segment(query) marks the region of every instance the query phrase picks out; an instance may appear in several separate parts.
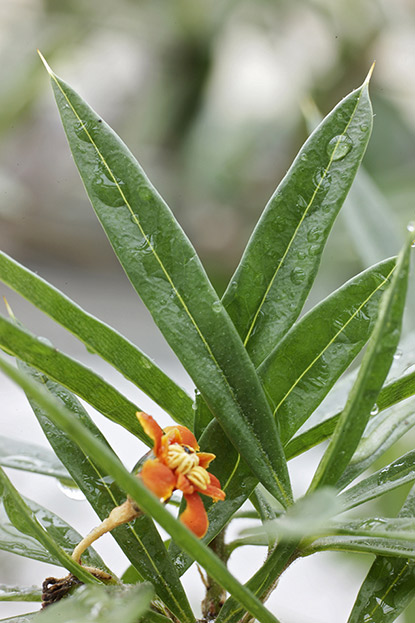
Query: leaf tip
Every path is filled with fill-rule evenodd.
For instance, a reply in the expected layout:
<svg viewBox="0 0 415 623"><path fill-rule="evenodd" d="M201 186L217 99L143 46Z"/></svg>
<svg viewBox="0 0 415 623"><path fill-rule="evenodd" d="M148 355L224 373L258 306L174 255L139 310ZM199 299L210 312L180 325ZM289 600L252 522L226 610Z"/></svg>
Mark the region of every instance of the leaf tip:
<svg viewBox="0 0 415 623"><path fill-rule="evenodd" d="M5 296L3 296L3 298L5 305L7 311L9 315L12 319L15 319L15 316Z"/></svg>
<svg viewBox="0 0 415 623"><path fill-rule="evenodd" d="M37 51L37 52L41 60L49 74L51 77L53 74L53 72L48 64L46 60L38 48Z"/></svg>
<svg viewBox="0 0 415 623"><path fill-rule="evenodd" d="M376 61L373 61L366 78L363 84L363 86L368 86L369 83L371 79L376 63Z"/></svg>
<svg viewBox="0 0 415 623"><path fill-rule="evenodd" d="M408 240L411 247L415 247L415 221L410 221L407 225L408 236Z"/></svg>

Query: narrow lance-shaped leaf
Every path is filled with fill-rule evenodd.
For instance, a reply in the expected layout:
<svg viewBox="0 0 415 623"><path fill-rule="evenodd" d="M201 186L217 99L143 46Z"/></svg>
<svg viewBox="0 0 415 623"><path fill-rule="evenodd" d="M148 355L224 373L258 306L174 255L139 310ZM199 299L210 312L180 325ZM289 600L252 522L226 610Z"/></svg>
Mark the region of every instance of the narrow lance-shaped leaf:
<svg viewBox="0 0 415 623"><path fill-rule="evenodd" d="M384 518L378 517L372 518L358 519L340 522L335 522L332 531L340 535L347 535L359 537L365 537L385 538L415 542L415 517ZM415 551L411 557L415 558Z"/></svg>
<svg viewBox="0 0 415 623"><path fill-rule="evenodd" d="M340 376L347 368L366 343L372 333L382 293L387 285L395 266L395 260L391 259L383 262L354 277L311 310L291 329L260 367L258 371L271 405L278 421L282 443L286 443L315 410Z"/></svg>
<svg viewBox="0 0 415 623"><path fill-rule="evenodd" d="M12 321L0 316L0 348L33 366L48 376L67 387L90 404L108 418L124 427L150 445L150 441L139 424L136 417L137 407L101 377L88 368L56 349L42 338L38 339Z"/></svg>
<svg viewBox="0 0 415 623"><path fill-rule="evenodd" d="M65 295L37 275L0 251L0 280L20 294L71 332L85 344L87 348L102 357L149 396L179 423L191 428L193 419L192 401L189 396L166 375L150 359L128 340L110 327L85 311Z"/></svg>
<svg viewBox="0 0 415 623"><path fill-rule="evenodd" d="M181 522L174 518L164 506L139 480L129 473L111 451L78 421L74 420L72 414L29 378L0 357L0 369L34 399L47 413L56 426L63 430L95 461L110 474L123 489L135 500L143 511L153 516L156 520L186 552L190 553L199 564L226 590L235 596L243 606L248 611L261 623L279 623L276 619L253 594L239 583L227 569L220 559L207 547L196 538Z"/></svg>
<svg viewBox="0 0 415 623"><path fill-rule="evenodd" d="M41 591L38 587L32 586L33 587L10 586L0 584L0 601L27 601L34 602L41 601Z"/></svg>
<svg viewBox="0 0 415 623"><path fill-rule="evenodd" d="M47 607L34 619L39 623L81 623L112 623L115 619L124 623L136 623L147 612L154 592L150 583L131 586L85 586L77 589L74 596Z"/></svg>
<svg viewBox="0 0 415 623"><path fill-rule="evenodd" d="M296 501L285 513L271 521L267 522L263 525L246 529L241 532L242 535L254 535L258 534L273 535L281 541L291 541L298 540L302 538L326 533L326 529L331 526L332 518L344 511L342 501L333 488L323 488Z"/></svg>
<svg viewBox="0 0 415 623"><path fill-rule="evenodd" d="M44 474L59 479L72 480L68 472L62 464L56 457L55 454L46 448L29 442L20 441L4 436L0 436L0 465L7 467L35 473Z"/></svg>
<svg viewBox="0 0 415 623"><path fill-rule="evenodd" d="M150 580L153 584L158 596L182 623L195 620L176 571L169 557L164 544L151 518L146 515L142 515L134 521L119 527L111 533L137 571L139 581ZM94 461L69 437L50 420L45 412L29 395L28 397L34 412L46 436L57 455L68 468L71 475L101 520L105 519L114 508L124 502L126 495L113 481L111 477ZM106 440L77 399L66 389L41 375L20 361L19 368L40 384L63 405L71 411L73 418L79 421L98 439L109 446Z"/></svg>
<svg viewBox="0 0 415 623"><path fill-rule="evenodd" d="M408 431L415 426L415 404L411 401L405 401L403 404L396 405L373 418L368 424L364 434L348 466L337 483L338 490L342 490L350 483L372 465Z"/></svg>
<svg viewBox="0 0 415 623"><path fill-rule="evenodd" d="M287 459L293 458L330 437L334 431L342 412L340 412L328 417L314 426L293 438L285 447L285 451ZM415 395L415 371L385 386L381 391L376 402L377 408L380 413L399 402Z"/></svg>
<svg viewBox="0 0 415 623"><path fill-rule="evenodd" d="M34 612L32 613L28 613L26 614L8 618L0 620L1 623L32 623L34 616L38 613Z"/></svg>
<svg viewBox="0 0 415 623"><path fill-rule="evenodd" d="M402 238L398 223L385 198L375 184L373 180L363 167L359 167L357 174L345 201L340 216L346 224L349 230L352 243L364 266L368 266L377 263L386 257L392 256L402 244ZM303 113L308 131L311 133L322 120L322 116L313 99L308 99L301 108Z"/></svg>
<svg viewBox="0 0 415 623"><path fill-rule="evenodd" d="M390 464L367 477L345 491L338 499L344 504L345 510L353 508L359 505L384 494L398 487L411 482L415 480L415 451L410 451Z"/></svg>
<svg viewBox="0 0 415 623"><path fill-rule="evenodd" d="M393 359L399 340L407 287L409 268L409 263L413 232L409 234L408 239L398 258L395 270L389 287L383 296L378 318L356 379L331 441L318 467L310 487L311 490L326 484L335 484L347 466L354 453L369 419L371 411L384 382Z"/></svg>
<svg viewBox="0 0 415 623"><path fill-rule="evenodd" d="M396 260L391 259L371 268L356 276L314 308L293 328L259 369L268 396L273 406L279 401L281 417L279 422L283 439L288 438L313 411L327 393L338 377L347 367L368 339L373 329L381 297ZM213 470L223 484L227 497L220 509L208 502L210 525L206 539L207 543L214 537L251 493L256 484L255 480L247 478L247 468L242 460L238 464L238 459L227 446L223 439L220 444L221 450ZM221 432L210 423L200 441L205 448L209 449ZM198 408L195 423L199 425L206 408L198 396L197 400ZM176 546L171 544L172 556L180 557ZM290 443L285 449L287 458L292 457ZM181 568L186 567L190 563L181 559Z"/></svg>
<svg viewBox="0 0 415 623"><path fill-rule="evenodd" d="M0 493L4 510L11 523L18 531L35 539L44 548L50 553L50 560L56 561L82 581L86 583L99 583L99 581L72 559L70 555L61 547L41 523L35 513L23 499L11 483L2 469L0 467ZM44 518L45 522L51 519L51 515L46 513ZM98 564L102 565L102 561L96 557ZM41 514L41 508L37 507L38 514ZM54 524L52 523L50 530L54 531ZM13 547L13 542L9 544Z"/></svg>
<svg viewBox="0 0 415 623"><path fill-rule="evenodd" d="M361 587L347 623L392 623L411 601L415 596L415 562L402 558L378 556L373 563ZM398 517L415 517L415 491L413 487Z"/></svg>
<svg viewBox="0 0 415 623"><path fill-rule="evenodd" d="M275 508L275 504L272 504L268 498L267 492L261 489L261 485L258 485L250 497L250 500L254 507L257 511L261 519L262 524L271 521L277 517L278 515ZM267 533L268 546L271 550L276 542L276 536L270 533Z"/></svg>
<svg viewBox="0 0 415 623"><path fill-rule="evenodd" d="M195 251L166 204L151 184L138 163L123 143L92 109L65 83L48 69L60 114L72 153L95 211L127 275L151 313L156 323L192 378L211 410L238 451L248 459L250 467L262 483L286 506L291 503L292 498L286 462L273 417L258 378L236 330L211 285Z"/></svg>
<svg viewBox="0 0 415 623"><path fill-rule="evenodd" d="M250 240L239 265L223 298L223 302L236 326L253 361L257 366L265 359L298 317L316 275L325 243L336 216L348 192L364 153L370 136L372 124L372 110L368 94L368 78L361 87L344 98L316 129L303 146L293 164L270 200Z"/></svg>
<svg viewBox="0 0 415 623"><path fill-rule="evenodd" d="M349 534L323 537L316 540L312 544L301 551L302 556L311 555L320 551L346 551L358 553L367 553L372 555L391 556L414 560L415 554L414 541L406 539L402 533L402 538L398 539L396 535L380 536L376 536L374 532L369 536L366 529L363 535L347 535Z"/></svg>

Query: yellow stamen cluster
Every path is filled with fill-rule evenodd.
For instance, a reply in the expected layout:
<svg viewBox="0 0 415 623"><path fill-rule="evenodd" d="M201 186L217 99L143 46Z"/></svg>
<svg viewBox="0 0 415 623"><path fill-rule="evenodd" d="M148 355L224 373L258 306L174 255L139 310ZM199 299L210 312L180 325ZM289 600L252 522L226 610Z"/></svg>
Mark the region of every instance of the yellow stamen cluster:
<svg viewBox="0 0 415 623"><path fill-rule="evenodd" d="M199 465L199 459L194 450L185 446L176 443L169 446L166 462L167 465L170 469L175 470L179 473L186 474L195 467Z"/></svg>
<svg viewBox="0 0 415 623"><path fill-rule="evenodd" d="M209 475L206 469L200 466L195 466L191 471L186 474L188 480L192 482L195 486L202 490L206 489L210 481Z"/></svg>
<svg viewBox="0 0 415 623"><path fill-rule="evenodd" d="M193 485L205 491L210 481L209 475L205 468L201 467L199 464L199 459L196 452L192 448L175 443L171 445L168 450L166 461L167 466L171 469L186 476Z"/></svg>

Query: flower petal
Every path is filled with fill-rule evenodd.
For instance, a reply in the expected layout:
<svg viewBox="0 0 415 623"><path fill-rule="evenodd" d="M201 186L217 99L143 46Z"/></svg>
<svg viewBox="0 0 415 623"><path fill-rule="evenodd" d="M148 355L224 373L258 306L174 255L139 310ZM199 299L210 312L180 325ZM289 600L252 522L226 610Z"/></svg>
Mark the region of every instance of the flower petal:
<svg viewBox="0 0 415 623"><path fill-rule="evenodd" d="M182 473L180 473L177 478L177 482L176 485L177 489L181 490L184 494L191 494L195 492L195 488L193 485L186 476Z"/></svg>
<svg viewBox="0 0 415 623"><path fill-rule="evenodd" d="M163 435L163 431L151 415L149 415L143 412L137 412L137 417L146 434L154 441L154 446L153 451L156 456L158 456L160 451L161 446L161 442Z"/></svg>
<svg viewBox="0 0 415 623"><path fill-rule="evenodd" d="M216 455L211 453L202 452L198 452L197 455L199 459L199 465L204 468L207 469L209 465L216 457Z"/></svg>
<svg viewBox="0 0 415 623"><path fill-rule="evenodd" d="M168 435L169 439L171 439L170 443L176 443L183 444L187 445L196 450L198 450L199 446L196 439L194 435L187 427L180 425L176 425L172 426L169 426L164 429L164 432Z"/></svg>
<svg viewBox="0 0 415 623"><path fill-rule="evenodd" d="M139 474L145 486L153 492L156 496L164 501L168 499L171 495L176 486L176 477L171 469L162 463L157 459L149 459L144 464Z"/></svg>
<svg viewBox="0 0 415 623"><path fill-rule="evenodd" d="M215 502L219 500L224 500L226 496L225 491L221 490L219 481L214 475L209 473L210 483L206 489L200 492L212 498Z"/></svg>
<svg viewBox="0 0 415 623"><path fill-rule="evenodd" d="M190 494L183 494L187 504L184 512L180 515L180 519L197 537L201 538L206 534L209 524L207 514L205 508L201 499L197 493Z"/></svg>

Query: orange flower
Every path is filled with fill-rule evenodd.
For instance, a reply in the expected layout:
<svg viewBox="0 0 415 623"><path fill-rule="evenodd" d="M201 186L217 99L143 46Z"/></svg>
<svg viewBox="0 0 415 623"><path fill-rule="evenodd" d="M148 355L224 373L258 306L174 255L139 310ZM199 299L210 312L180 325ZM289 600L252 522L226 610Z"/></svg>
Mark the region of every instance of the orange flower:
<svg viewBox="0 0 415 623"><path fill-rule="evenodd" d="M154 441L153 452L156 458L146 460L139 474L144 484L158 497L163 501L167 501L175 489L183 492L186 503L186 508L180 516L181 521L197 536L201 538L206 534L208 527L208 521L207 514L199 493L209 496L215 501L225 499L225 493L221 490L219 480L207 471L210 462L215 458L215 454L199 452L199 446L192 432L184 426L178 425L166 427L163 431L152 416L140 411L137 416L145 432Z"/></svg>

